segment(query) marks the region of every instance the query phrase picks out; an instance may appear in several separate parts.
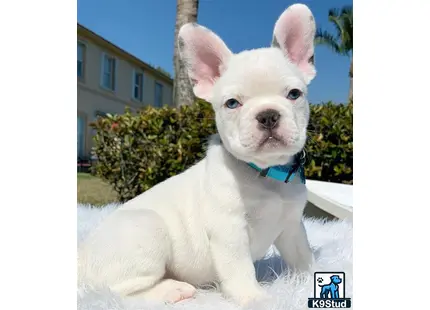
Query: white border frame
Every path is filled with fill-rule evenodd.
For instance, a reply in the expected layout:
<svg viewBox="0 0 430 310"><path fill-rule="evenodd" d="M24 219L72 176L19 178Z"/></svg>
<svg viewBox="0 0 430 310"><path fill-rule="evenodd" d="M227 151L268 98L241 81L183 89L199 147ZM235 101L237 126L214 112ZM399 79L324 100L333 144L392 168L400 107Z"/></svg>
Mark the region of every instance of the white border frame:
<svg viewBox="0 0 430 310"><path fill-rule="evenodd" d="M355 16L354 23L354 195L354 292L352 302L354 309L420 309L425 307L430 275L427 267L428 257L428 235L430 202L428 197L430 169L427 161L429 112L430 107L427 93L430 68L426 55L428 41L429 1L380 1L360 0L353 3Z"/></svg>
<svg viewBox="0 0 430 310"><path fill-rule="evenodd" d="M429 129L428 76L430 69L426 54L427 49L429 0L379 1L362 0L354 2L355 21L354 80L354 292L352 299L353 309L421 309L425 307L430 273L428 269L429 185L430 167L427 162ZM75 123L76 105L76 2L40 0L23 2L8 1L3 4L0 28L11 30L2 32L2 42L8 42L7 48L0 49L0 57L5 60L2 69L2 120L0 126L4 151L0 153L2 168L2 222L0 226L2 296L2 308L7 309L32 309L37 305L47 310L76 309L76 243L76 127ZM50 45L50 62L25 62L30 47L33 59L46 59L46 49L39 48L41 34L53 33L55 44ZM23 71L38 73L23 93L20 81ZM249 31L263 26L272 28L277 16L273 15L273 20L263 19L249 27ZM18 104L24 112L17 115Z"/></svg>

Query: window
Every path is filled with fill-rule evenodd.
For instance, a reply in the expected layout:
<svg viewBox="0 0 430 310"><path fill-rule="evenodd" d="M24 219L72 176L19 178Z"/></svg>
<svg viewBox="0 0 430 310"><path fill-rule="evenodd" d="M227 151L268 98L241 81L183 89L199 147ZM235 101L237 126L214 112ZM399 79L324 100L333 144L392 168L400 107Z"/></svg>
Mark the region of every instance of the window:
<svg viewBox="0 0 430 310"><path fill-rule="evenodd" d="M84 156L85 146L85 119L79 116L77 118L77 157L81 157Z"/></svg>
<svg viewBox="0 0 430 310"><path fill-rule="evenodd" d="M106 54L103 54L102 71L102 86L107 89L114 91L115 89L116 67L116 59L113 57Z"/></svg>
<svg viewBox="0 0 430 310"><path fill-rule="evenodd" d="M155 84L155 106L158 107L162 107L162 99L163 85L157 82Z"/></svg>
<svg viewBox="0 0 430 310"><path fill-rule="evenodd" d="M81 79L85 78L84 77L84 73L85 55L85 46L83 43L79 42L77 44L77 77Z"/></svg>
<svg viewBox="0 0 430 310"><path fill-rule="evenodd" d="M133 99L137 100L141 102L143 101L143 74L142 72L134 71L133 74L133 95Z"/></svg>

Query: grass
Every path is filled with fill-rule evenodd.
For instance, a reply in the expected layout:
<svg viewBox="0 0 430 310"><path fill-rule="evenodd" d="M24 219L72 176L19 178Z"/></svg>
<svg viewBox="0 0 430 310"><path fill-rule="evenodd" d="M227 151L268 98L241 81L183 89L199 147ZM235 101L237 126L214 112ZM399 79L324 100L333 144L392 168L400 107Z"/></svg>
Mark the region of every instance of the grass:
<svg viewBox="0 0 430 310"><path fill-rule="evenodd" d="M99 206L118 201L117 200L117 196L109 184L107 184L98 178L88 173L77 173L77 199L78 203L90 204L92 205Z"/></svg>

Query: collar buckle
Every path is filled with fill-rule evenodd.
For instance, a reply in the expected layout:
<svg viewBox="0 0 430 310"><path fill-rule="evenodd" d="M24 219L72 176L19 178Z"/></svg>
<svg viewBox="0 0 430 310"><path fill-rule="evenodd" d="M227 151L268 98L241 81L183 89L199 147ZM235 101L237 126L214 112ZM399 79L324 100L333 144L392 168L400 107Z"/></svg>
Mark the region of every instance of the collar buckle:
<svg viewBox="0 0 430 310"><path fill-rule="evenodd" d="M265 169L261 169L257 167L257 166L253 164L248 164L252 167L258 171L260 171L260 177L266 177L273 178L277 180L285 183L289 183L292 177L297 175L298 173L302 183L305 184L305 176L304 167L306 160L306 154L304 150L300 151L302 152L297 153L294 157L293 163L290 165L270 167Z"/></svg>

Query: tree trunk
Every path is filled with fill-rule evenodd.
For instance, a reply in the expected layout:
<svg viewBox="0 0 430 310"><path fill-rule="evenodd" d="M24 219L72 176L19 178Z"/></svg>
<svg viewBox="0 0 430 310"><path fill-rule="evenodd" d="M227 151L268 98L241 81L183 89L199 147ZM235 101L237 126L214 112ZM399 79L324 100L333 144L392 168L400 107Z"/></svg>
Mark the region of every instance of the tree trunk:
<svg viewBox="0 0 430 310"><path fill-rule="evenodd" d="M349 97L348 95L349 103L352 99L353 101L353 60L351 57L351 60L349 72L350 83L349 92Z"/></svg>
<svg viewBox="0 0 430 310"><path fill-rule="evenodd" d="M180 58L178 46L178 33L182 25L191 22L197 22L197 19L199 0L177 0L176 23L175 27L174 48L174 56L173 60L174 64L174 75L175 73L173 91L173 103L178 107L182 105L189 105L193 103L195 99L193 92L191 83L189 79L188 74L184 65Z"/></svg>

